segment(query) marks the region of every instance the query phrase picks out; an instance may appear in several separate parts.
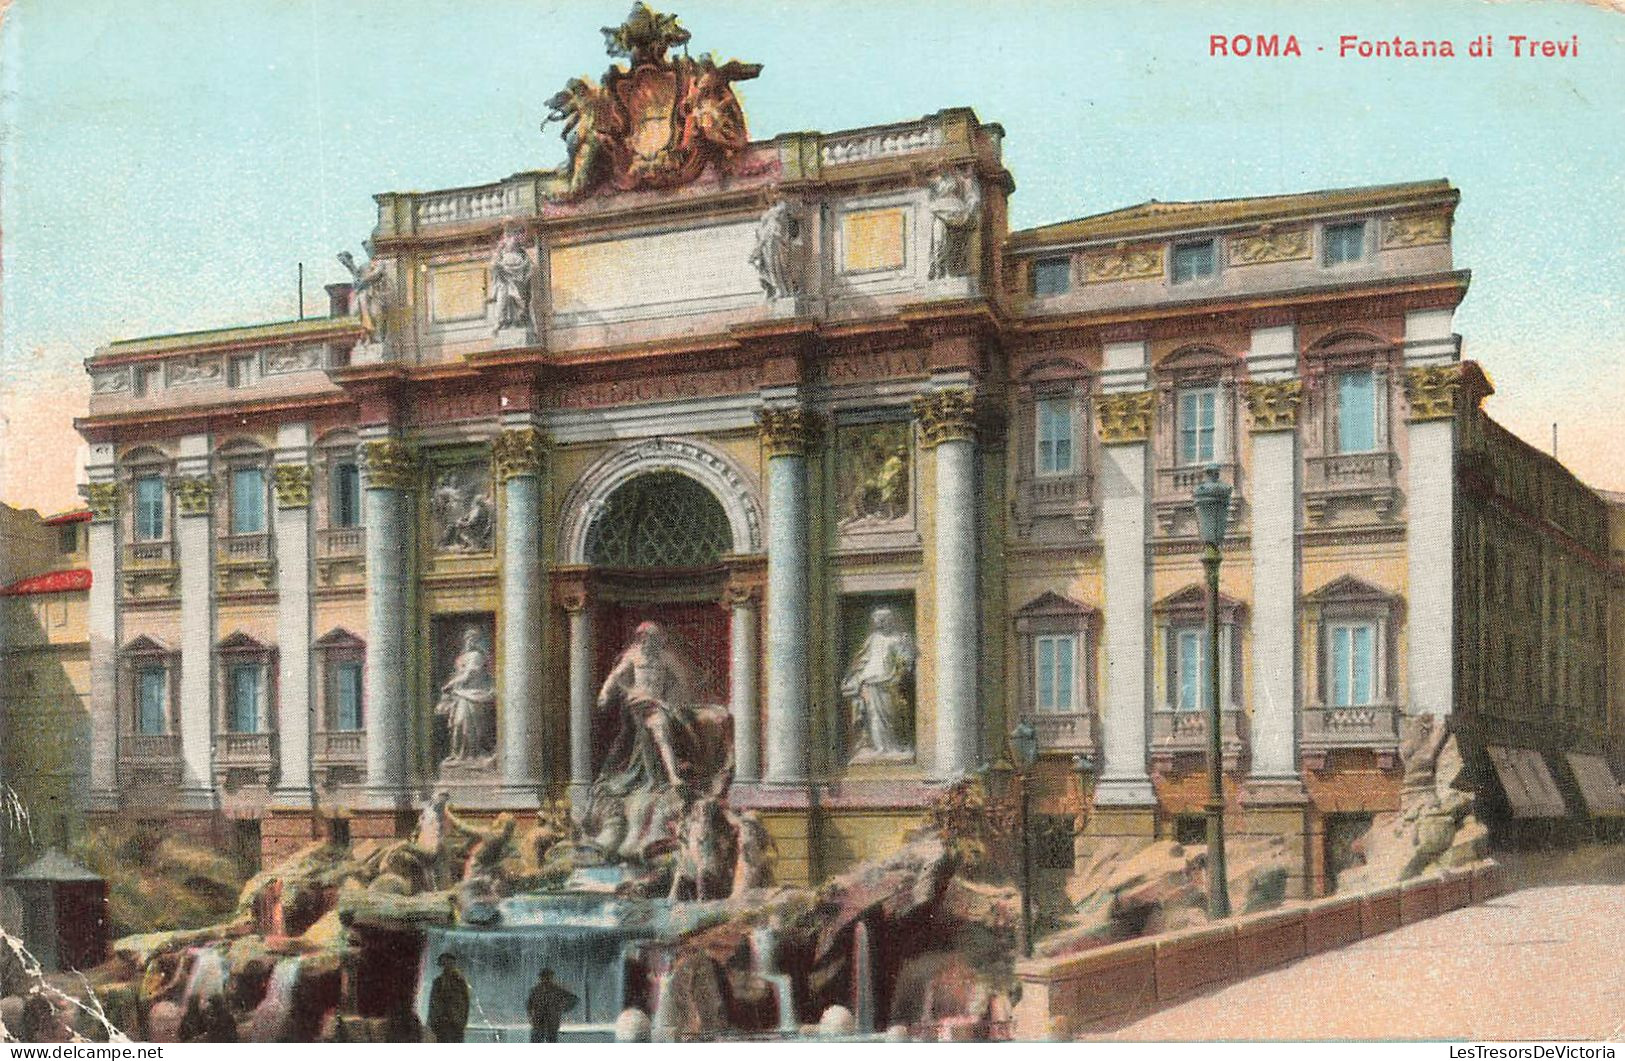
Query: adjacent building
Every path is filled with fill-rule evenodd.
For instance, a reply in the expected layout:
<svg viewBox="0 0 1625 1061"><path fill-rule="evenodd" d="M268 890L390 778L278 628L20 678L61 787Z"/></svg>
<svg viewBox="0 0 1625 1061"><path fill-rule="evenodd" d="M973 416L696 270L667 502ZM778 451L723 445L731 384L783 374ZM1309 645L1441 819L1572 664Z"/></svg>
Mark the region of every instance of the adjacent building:
<svg viewBox="0 0 1625 1061"><path fill-rule="evenodd" d="M318 809L347 807L355 836L396 833L436 788L472 812L530 808L555 795L583 796L606 749L599 688L643 623L662 623L692 671L692 700L732 712L735 804L759 809L777 839L781 879L812 880L895 846L945 781L1008 763L1007 734L1024 717L1038 727L1049 858L1068 860L1074 819L1093 837L1181 835L1202 807L1205 684L1216 672L1236 828L1285 835L1301 855L1300 891L1326 889L1371 814L1398 807L1401 729L1406 714L1453 716L1475 770L1496 781L1490 748L1526 750L1554 770L1570 798L1558 808L1502 804L1501 817L1581 813L1565 756L1619 748L1621 566L1599 496L1495 425L1479 407L1490 388L1451 324L1469 285L1449 242L1459 193L1444 180L1194 203L1150 203L1034 229L1009 231L1002 129L961 108L890 126L750 140L730 85L760 68L673 56L659 23L629 27L631 61L553 101L580 119L567 166L467 188L377 195L377 224L330 317L111 342L89 358L89 524L90 810L99 816L156 818L284 852L310 836ZM1209 465L1234 489L1221 577L1219 658L1208 659L1192 490Z"/></svg>

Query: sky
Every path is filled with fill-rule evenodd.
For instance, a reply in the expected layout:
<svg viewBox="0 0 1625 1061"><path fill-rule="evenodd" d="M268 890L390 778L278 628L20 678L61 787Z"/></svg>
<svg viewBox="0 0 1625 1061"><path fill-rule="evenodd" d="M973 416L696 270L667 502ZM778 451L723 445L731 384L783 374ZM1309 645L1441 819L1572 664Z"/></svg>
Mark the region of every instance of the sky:
<svg viewBox="0 0 1625 1061"><path fill-rule="evenodd" d="M1618 412L1625 398L1625 12L1564 0L1343 0L1339 3L1173 2L806 0L794 4L667 0L694 36L689 49L764 63L762 76L740 87L753 135L860 127L967 105L1006 128L1005 162L1016 178L1012 227L1046 223L1144 201L1219 198L1446 177L1462 191L1454 235L1456 262L1474 275L1455 325L1499 389L1487 406L1497 419L1545 450L1558 423L1560 457L1594 486L1625 491ZM607 64L598 28L623 19L628 0L412 0L162 0L14 0L0 29L0 500L50 511L75 505L78 438L70 425L88 398L82 359L112 339L296 317L296 267L305 263L307 311L326 312L322 284L347 278L334 254L358 248L376 220L372 193L478 184L562 160L556 125L539 133L545 100L571 75L599 75ZM1338 58L1341 35L1452 41L1455 59ZM1245 59L1209 56L1211 34L1295 34L1301 56ZM1513 34L1579 43L1570 57L1513 56ZM1468 58L1468 42L1487 33L1495 40L1490 58Z"/></svg>

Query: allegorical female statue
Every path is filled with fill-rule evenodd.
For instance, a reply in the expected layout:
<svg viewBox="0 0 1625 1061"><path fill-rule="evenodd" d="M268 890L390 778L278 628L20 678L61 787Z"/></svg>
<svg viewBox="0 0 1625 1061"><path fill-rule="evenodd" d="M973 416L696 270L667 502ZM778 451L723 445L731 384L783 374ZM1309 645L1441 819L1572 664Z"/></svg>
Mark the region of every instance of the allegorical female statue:
<svg viewBox="0 0 1625 1061"><path fill-rule="evenodd" d="M789 254L793 240L793 222L790 203L780 199L767 209L758 222L755 235L755 244L748 261L757 271L759 280L768 298L772 299L789 297L795 294Z"/></svg>
<svg viewBox="0 0 1625 1061"><path fill-rule="evenodd" d="M881 607L871 612L869 633L846 671L840 691L849 704L856 737L851 763L908 758L913 756L913 681L917 652L912 636L904 629L901 619L893 608Z"/></svg>
<svg viewBox="0 0 1625 1061"><path fill-rule="evenodd" d="M388 272L385 263L376 258L371 241L364 241L363 248L370 257L365 266L358 266L353 257L347 250L338 254L338 259L352 275L352 311L358 314L368 342L377 344L384 341L388 304Z"/></svg>
<svg viewBox="0 0 1625 1061"><path fill-rule="evenodd" d="M478 629L471 627L464 632L462 649L453 664L451 676L441 685L441 696L435 713L447 720L449 750L445 763L489 758L495 752L495 689L489 656Z"/></svg>
<svg viewBox="0 0 1625 1061"><path fill-rule="evenodd" d="M932 216L931 254L928 275L931 279L965 275L971 271L969 252L980 215L981 193L975 179L965 174L944 172L933 179L928 188L928 208Z"/></svg>
<svg viewBox="0 0 1625 1061"><path fill-rule="evenodd" d="M505 229L491 257L491 294L489 300L497 306L497 330L512 328L530 329L531 278L535 269L525 248L523 228L509 224Z"/></svg>

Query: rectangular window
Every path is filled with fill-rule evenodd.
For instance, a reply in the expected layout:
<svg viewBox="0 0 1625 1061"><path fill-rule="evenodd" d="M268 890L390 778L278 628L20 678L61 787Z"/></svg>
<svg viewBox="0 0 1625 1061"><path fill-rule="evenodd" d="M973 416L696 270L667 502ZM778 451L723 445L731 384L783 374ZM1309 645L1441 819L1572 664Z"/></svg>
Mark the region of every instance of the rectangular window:
<svg viewBox="0 0 1625 1061"><path fill-rule="evenodd" d="M139 398L146 397L149 393L159 389L161 382L160 368L156 366L137 366L133 372L133 396Z"/></svg>
<svg viewBox="0 0 1625 1061"><path fill-rule="evenodd" d="M79 529L77 524L68 524L59 528L59 553L70 554L78 550Z"/></svg>
<svg viewBox="0 0 1625 1061"><path fill-rule="evenodd" d="M359 661L347 660L335 663L332 674L333 722L336 729L342 731L359 731L362 727L362 690L363 674L362 665Z"/></svg>
<svg viewBox="0 0 1625 1061"><path fill-rule="evenodd" d="M164 480L158 476L143 476L135 480L134 488L135 500L135 536L138 541L148 541L163 540L165 533L165 513Z"/></svg>
<svg viewBox="0 0 1625 1061"><path fill-rule="evenodd" d="M1216 459L1216 429L1217 391L1212 389L1182 391L1180 395L1178 411L1179 459L1181 464L1206 464Z"/></svg>
<svg viewBox="0 0 1625 1061"><path fill-rule="evenodd" d="M1073 470L1073 431L1072 402L1066 398L1049 398L1038 401L1036 409L1037 469L1039 475L1053 475L1070 474Z"/></svg>
<svg viewBox="0 0 1625 1061"><path fill-rule="evenodd" d="M1174 708L1183 711L1196 711L1202 708L1208 682L1206 640L1206 631L1199 628L1186 628L1175 631L1175 648L1176 654L1175 669L1176 683Z"/></svg>
<svg viewBox="0 0 1625 1061"><path fill-rule="evenodd" d="M1177 284L1186 283L1213 276L1216 271L1215 241L1206 240L1198 242L1175 244L1172 253L1172 283Z"/></svg>
<svg viewBox="0 0 1625 1061"><path fill-rule="evenodd" d="M263 668L258 664L234 664L228 668L229 725L231 732L246 733L260 733L260 705Z"/></svg>
<svg viewBox="0 0 1625 1061"><path fill-rule="evenodd" d="M1070 713L1075 710L1074 699L1077 647L1076 635L1047 635L1034 638L1036 710L1045 713Z"/></svg>
<svg viewBox="0 0 1625 1061"><path fill-rule="evenodd" d="M1330 266L1362 260L1365 256L1365 222L1350 222L1326 225L1323 231L1323 264Z"/></svg>
<svg viewBox="0 0 1625 1061"><path fill-rule="evenodd" d="M1374 376L1369 372L1340 373L1337 379L1337 431L1338 453L1373 452L1376 448L1376 398Z"/></svg>
<svg viewBox="0 0 1625 1061"><path fill-rule="evenodd" d="M332 476L332 502L330 523L331 527L354 527L359 525L361 517L360 504L361 495L358 466L352 462L342 462L334 466Z"/></svg>
<svg viewBox="0 0 1625 1061"><path fill-rule="evenodd" d="M1376 701L1376 686L1375 627L1368 623L1355 624L1338 624L1330 626L1330 697L1332 706L1339 707L1370 705Z"/></svg>
<svg viewBox="0 0 1625 1061"><path fill-rule="evenodd" d="M167 670L160 666L149 666L140 668L137 674L138 702L138 712L137 725L139 733L145 735L161 735L167 731Z"/></svg>
<svg viewBox="0 0 1625 1061"><path fill-rule="evenodd" d="M263 469L255 468L235 468L230 475L230 530L233 535L256 534L265 533L265 482Z"/></svg>
<svg viewBox="0 0 1625 1061"><path fill-rule="evenodd" d="M1067 292L1071 285L1071 258L1061 257L1036 260L1032 266L1032 294L1039 297L1062 294Z"/></svg>

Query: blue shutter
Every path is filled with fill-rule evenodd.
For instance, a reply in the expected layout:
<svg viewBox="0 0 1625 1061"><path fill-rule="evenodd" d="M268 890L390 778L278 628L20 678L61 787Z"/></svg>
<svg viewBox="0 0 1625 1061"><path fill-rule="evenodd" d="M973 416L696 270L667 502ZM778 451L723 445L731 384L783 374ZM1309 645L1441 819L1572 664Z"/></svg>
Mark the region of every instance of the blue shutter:
<svg viewBox="0 0 1625 1061"><path fill-rule="evenodd" d="M1339 707L1350 706L1351 631L1348 627L1338 626L1332 629L1331 669L1332 673L1332 704Z"/></svg>
<svg viewBox="0 0 1625 1061"><path fill-rule="evenodd" d="M1374 701L1374 631L1370 625L1361 625L1352 629L1353 641L1353 704L1366 705Z"/></svg>
<svg viewBox="0 0 1625 1061"><path fill-rule="evenodd" d="M160 540L164 534L164 501L163 480L156 476L146 476L136 480L136 539L144 541Z"/></svg>
<svg viewBox="0 0 1625 1061"><path fill-rule="evenodd" d="M236 534L260 534L265 532L265 491L263 470L256 468L240 468L233 471L231 477L231 533Z"/></svg>
<svg viewBox="0 0 1625 1061"><path fill-rule="evenodd" d="M360 663L344 662L337 665L336 675L337 729L345 731L355 731L362 729L361 707L362 669Z"/></svg>
<svg viewBox="0 0 1625 1061"><path fill-rule="evenodd" d="M150 735L163 734L167 729L165 709L167 674L163 668L149 667L139 671L139 709L138 730L141 734Z"/></svg>
<svg viewBox="0 0 1625 1061"><path fill-rule="evenodd" d="M1338 376L1338 451L1344 453L1370 452L1376 449L1375 426L1375 389L1371 373L1346 373Z"/></svg>

